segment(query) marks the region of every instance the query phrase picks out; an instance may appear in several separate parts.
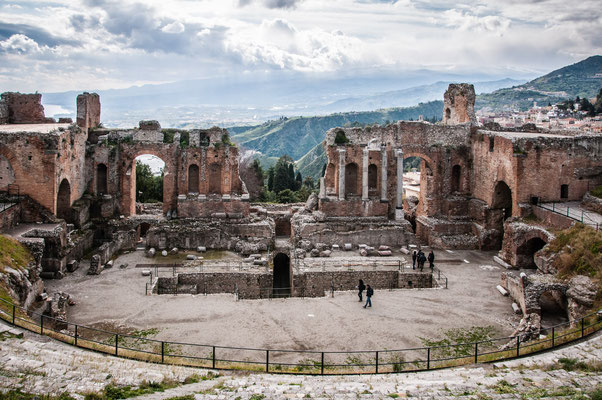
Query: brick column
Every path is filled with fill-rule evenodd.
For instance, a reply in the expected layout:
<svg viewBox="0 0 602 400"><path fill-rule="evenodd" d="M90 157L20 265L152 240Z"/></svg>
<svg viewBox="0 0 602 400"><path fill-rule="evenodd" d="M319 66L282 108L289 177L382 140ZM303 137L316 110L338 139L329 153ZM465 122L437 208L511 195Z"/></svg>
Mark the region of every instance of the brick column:
<svg viewBox="0 0 602 400"><path fill-rule="evenodd" d="M362 200L368 200L368 171L369 155L369 151L366 147L363 150L362 174Z"/></svg>
<svg viewBox="0 0 602 400"><path fill-rule="evenodd" d="M381 201L388 201L387 192L387 151L386 146L382 146L381 149L381 161L382 159L381 168Z"/></svg>
<svg viewBox="0 0 602 400"><path fill-rule="evenodd" d="M401 210L403 207L403 153L402 149L398 149L395 153L396 153L397 163L397 175L396 208Z"/></svg>
<svg viewBox="0 0 602 400"><path fill-rule="evenodd" d="M339 156L339 191L338 196L339 200L344 200L345 198L345 157L346 149L344 148L338 148Z"/></svg>

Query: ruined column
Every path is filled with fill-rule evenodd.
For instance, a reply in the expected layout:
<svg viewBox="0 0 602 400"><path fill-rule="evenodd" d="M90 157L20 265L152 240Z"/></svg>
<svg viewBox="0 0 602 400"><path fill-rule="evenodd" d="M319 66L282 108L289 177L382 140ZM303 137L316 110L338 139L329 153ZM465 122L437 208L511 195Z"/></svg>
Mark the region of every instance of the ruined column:
<svg viewBox="0 0 602 400"><path fill-rule="evenodd" d="M403 209L403 150L401 149L396 150L397 166L397 176L396 207L398 209Z"/></svg>
<svg viewBox="0 0 602 400"><path fill-rule="evenodd" d="M368 171L369 155L369 151L366 147L363 150L362 174L362 200L368 200L369 196L368 195Z"/></svg>
<svg viewBox="0 0 602 400"><path fill-rule="evenodd" d="M387 195L387 151L386 146L383 145L381 148L381 162L382 160L381 167L381 201L386 201L388 200Z"/></svg>
<svg viewBox="0 0 602 400"><path fill-rule="evenodd" d="M344 200L345 198L345 157L346 149L344 148L340 148L338 149L339 155L339 191L338 196L339 200Z"/></svg>

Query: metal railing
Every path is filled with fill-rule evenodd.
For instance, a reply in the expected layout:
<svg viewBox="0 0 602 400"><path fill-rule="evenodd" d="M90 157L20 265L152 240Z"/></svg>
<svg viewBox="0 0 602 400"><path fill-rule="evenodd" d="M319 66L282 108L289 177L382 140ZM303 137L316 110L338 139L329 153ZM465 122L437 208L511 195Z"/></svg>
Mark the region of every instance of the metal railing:
<svg viewBox="0 0 602 400"><path fill-rule="evenodd" d="M569 218L578 222L580 222L587 226L589 226L598 231L602 228L602 223L594 220L588 215L589 213L581 208L577 209L573 208L572 209L566 205L556 207L556 203L539 203L537 206L541 208Z"/></svg>
<svg viewBox="0 0 602 400"><path fill-rule="evenodd" d="M233 347L158 340L139 336L117 333L75 324L34 313L29 318L23 308L0 298L0 318L15 326L82 348L113 355L150 362L217 369L231 369L277 373L326 375L331 374L377 374L420 371L464 365L475 363L500 361L536 353L570 343L599 331L602 327L602 311L594 312L576 321L547 328L548 334L542 339L526 342L519 336L490 339L477 342L395 350L335 351L264 349L242 347Z"/></svg>

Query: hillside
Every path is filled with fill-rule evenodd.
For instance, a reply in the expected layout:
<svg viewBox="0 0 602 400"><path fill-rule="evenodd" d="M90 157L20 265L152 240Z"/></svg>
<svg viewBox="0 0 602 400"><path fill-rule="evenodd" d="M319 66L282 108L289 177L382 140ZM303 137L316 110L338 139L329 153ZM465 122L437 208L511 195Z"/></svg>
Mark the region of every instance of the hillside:
<svg viewBox="0 0 602 400"><path fill-rule="evenodd" d="M524 84L504 89L500 89L491 93L477 96L476 109L488 108L495 110L516 108L522 110L528 109L536 101L541 104L553 103L578 96L590 98L596 96L602 86L602 56L596 55L574 64L558 69Z"/></svg>
<svg viewBox="0 0 602 400"><path fill-rule="evenodd" d="M261 152L264 156L277 157L287 154L297 161L324 140L325 132L330 129L339 126L348 126L355 123L364 124L381 124L401 120L418 119L420 114L429 119L434 117L440 118L443 106L441 100L426 103L422 103L417 106L404 108L394 108L368 112L357 112L339 113L323 116L283 118L274 121L270 121L258 126L228 128L232 134L232 140L243 147Z"/></svg>

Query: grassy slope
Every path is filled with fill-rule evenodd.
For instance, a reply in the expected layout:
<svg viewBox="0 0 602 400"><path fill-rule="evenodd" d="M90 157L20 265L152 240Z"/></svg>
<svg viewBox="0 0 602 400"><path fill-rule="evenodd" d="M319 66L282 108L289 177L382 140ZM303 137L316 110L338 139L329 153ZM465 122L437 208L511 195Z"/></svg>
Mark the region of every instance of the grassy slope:
<svg viewBox="0 0 602 400"><path fill-rule="evenodd" d="M23 245L17 241L9 237L0 234L0 274L4 273L7 267L16 270L23 270L27 269L30 263L34 260L29 250ZM0 279L0 298L6 301L14 303L19 301L17 299L13 299L9 294L3 282ZM0 307L4 304L0 303Z"/></svg>

